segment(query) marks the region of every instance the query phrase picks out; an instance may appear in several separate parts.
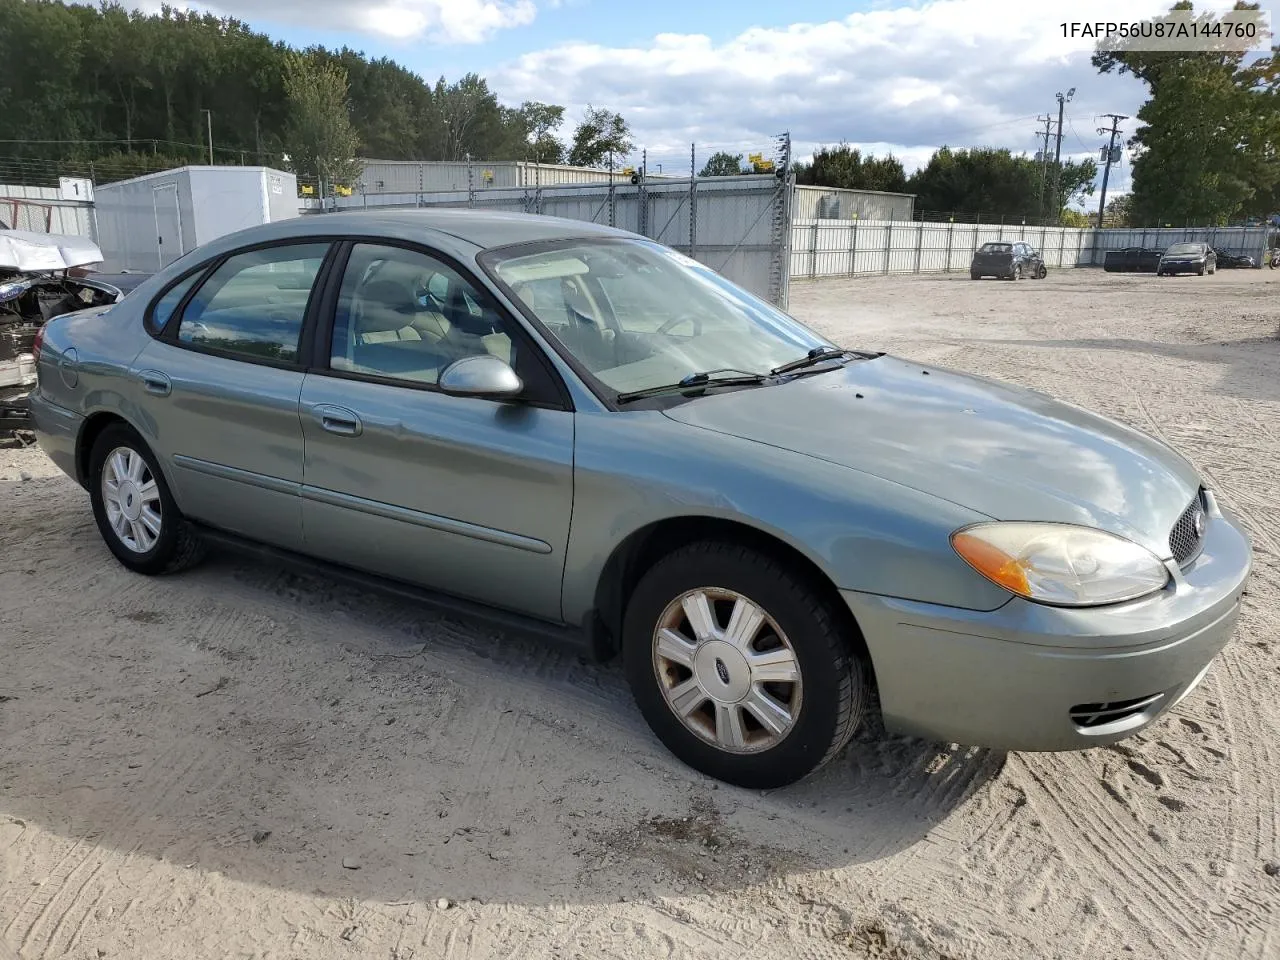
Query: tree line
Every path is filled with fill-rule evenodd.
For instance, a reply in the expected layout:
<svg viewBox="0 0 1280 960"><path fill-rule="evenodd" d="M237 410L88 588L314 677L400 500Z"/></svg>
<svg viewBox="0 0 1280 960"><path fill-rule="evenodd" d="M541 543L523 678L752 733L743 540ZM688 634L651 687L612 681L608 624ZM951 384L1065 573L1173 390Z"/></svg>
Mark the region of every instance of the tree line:
<svg viewBox="0 0 1280 960"><path fill-rule="evenodd" d="M385 159L460 160L468 154L483 160L532 160L593 166L631 151L632 137L625 119L603 108L590 108L564 143L553 133L565 119L562 106L528 101L516 107L503 106L482 77L471 73L449 84L442 78L432 84L388 58L370 59L358 50L295 49L255 31L237 19L166 8L150 16L109 1L98 7L65 5L55 0L0 0L0 48L7 51L5 75L0 85L0 152L16 157L64 161L201 162L207 158L208 128L212 124L216 162L281 163L287 153L301 173L319 175L314 156L335 147L347 155Z"/></svg>
<svg viewBox="0 0 1280 960"><path fill-rule="evenodd" d="M915 194L917 211L978 213L995 218L1035 216L1064 217L1069 220L1068 202L1093 193L1098 166L1091 160L1080 162L1068 160L1061 163L1057 197L1052 196L1055 181L1053 161L1044 164L1006 149L988 148L954 149L945 146L937 150L924 166L909 176L900 160L893 156L875 157L847 144L820 147L810 160L793 165L797 184L838 188ZM700 173L704 175L723 175L751 171L743 166L741 156L723 152L712 157Z"/></svg>

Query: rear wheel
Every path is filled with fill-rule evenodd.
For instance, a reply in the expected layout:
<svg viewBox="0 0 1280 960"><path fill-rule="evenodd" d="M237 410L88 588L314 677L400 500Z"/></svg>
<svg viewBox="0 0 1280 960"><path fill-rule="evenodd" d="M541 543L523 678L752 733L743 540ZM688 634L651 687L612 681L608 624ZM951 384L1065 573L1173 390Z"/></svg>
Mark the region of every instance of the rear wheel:
<svg viewBox="0 0 1280 960"><path fill-rule="evenodd" d="M1014 282L1022 278L1022 269L1020 264L1015 264L1008 279Z"/></svg>
<svg viewBox="0 0 1280 960"><path fill-rule="evenodd" d="M703 773L740 786L762 789L782 786L799 780L832 758L849 740L862 718L869 697L869 675L855 638L845 635L835 611L808 583L774 560L749 548L708 540L678 550L651 567L629 599L624 625L623 647L628 680L642 714L660 740L681 760Z"/></svg>
<svg viewBox="0 0 1280 960"><path fill-rule="evenodd" d="M179 512L153 454L135 430L123 424L115 424L104 429L94 442L89 459L89 486L93 511L100 533L108 547L120 562L135 572L153 574L177 572L196 563L203 555L202 545L196 533Z"/></svg>
<svg viewBox="0 0 1280 960"><path fill-rule="evenodd" d="M971 280L976 281L982 278L979 273L974 272L970 273Z"/></svg>

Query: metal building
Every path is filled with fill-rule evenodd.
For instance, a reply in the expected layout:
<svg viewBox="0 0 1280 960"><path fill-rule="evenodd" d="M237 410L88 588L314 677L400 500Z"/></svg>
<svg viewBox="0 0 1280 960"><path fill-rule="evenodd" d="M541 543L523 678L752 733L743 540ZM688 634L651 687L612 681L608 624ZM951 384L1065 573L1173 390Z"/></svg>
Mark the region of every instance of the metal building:
<svg viewBox="0 0 1280 960"><path fill-rule="evenodd" d="M556 164L547 164L525 161L397 161L365 159L358 187L366 194L428 193L497 188L533 188L563 184L608 183L611 177L609 170ZM629 179L619 167L612 174L613 182L621 184ZM651 173L649 179L657 179Z"/></svg>
<svg viewBox="0 0 1280 960"><path fill-rule="evenodd" d="M816 219L892 221L913 220L915 196L911 194L864 190L853 190L813 186L796 185L793 207L793 220L806 221Z"/></svg>
<svg viewBox="0 0 1280 960"><path fill-rule="evenodd" d="M299 216L296 175L265 167L189 166L97 186L95 201L99 244L105 257L103 272L126 270L154 272L190 250L224 235L255 225Z"/></svg>

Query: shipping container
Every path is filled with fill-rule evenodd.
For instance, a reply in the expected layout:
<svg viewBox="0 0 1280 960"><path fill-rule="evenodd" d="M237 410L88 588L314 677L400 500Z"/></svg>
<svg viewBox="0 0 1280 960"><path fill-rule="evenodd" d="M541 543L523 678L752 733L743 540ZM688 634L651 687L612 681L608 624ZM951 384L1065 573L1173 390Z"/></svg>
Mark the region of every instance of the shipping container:
<svg viewBox="0 0 1280 960"><path fill-rule="evenodd" d="M288 219L300 215L295 174L264 167L190 166L96 187L96 214L99 240L104 256L104 272L132 271L155 272L183 254L224 235L259 224Z"/></svg>

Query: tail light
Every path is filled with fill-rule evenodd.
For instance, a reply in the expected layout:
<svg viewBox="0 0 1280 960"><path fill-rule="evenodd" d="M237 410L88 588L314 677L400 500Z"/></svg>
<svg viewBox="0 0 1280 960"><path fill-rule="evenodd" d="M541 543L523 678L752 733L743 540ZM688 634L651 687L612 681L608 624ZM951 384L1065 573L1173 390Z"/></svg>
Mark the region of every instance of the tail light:
<svg viewBox="0 0 1280 960"><path fill-rule="evenodd" d="M44 326L40 326L35 333L32 344L31 351L35 361L39 361L42 348L45 331Z"/></svg>

